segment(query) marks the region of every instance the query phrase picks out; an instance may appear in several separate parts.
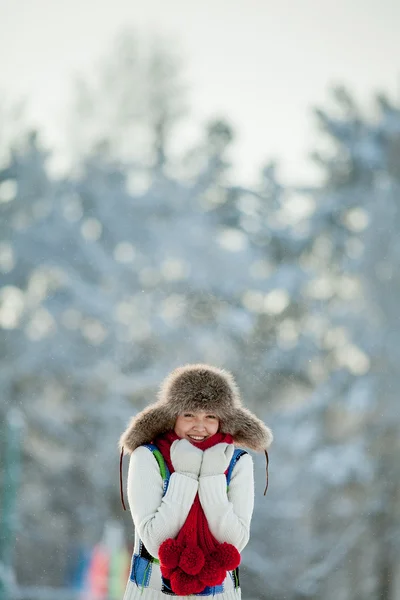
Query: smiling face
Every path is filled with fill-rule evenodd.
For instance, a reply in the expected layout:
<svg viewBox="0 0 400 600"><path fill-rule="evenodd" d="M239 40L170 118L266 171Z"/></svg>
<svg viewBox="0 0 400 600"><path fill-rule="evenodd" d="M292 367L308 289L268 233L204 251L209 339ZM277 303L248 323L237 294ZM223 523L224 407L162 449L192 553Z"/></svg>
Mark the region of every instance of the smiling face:
<svg viewBox="0 0 400 600"><path fill-rule="evenodd" d="M213 413L201 412L192 413L190 412L185 412L177 417L174 430L178 437L186 439L191 442L200 442L210 437L218 432L219 424L219 420Z"/></svg>

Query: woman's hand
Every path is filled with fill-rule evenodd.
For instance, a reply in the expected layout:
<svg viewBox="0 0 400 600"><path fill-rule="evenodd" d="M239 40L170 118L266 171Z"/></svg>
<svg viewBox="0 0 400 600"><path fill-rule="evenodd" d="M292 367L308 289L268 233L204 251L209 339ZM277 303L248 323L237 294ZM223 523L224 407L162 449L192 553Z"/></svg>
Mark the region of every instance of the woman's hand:
<svg viewBox="0 0 400 600"><path fill-rule="evenodd" d="M170 451L171 462L176 472L190 477L197 480L199 476L201 466L203 457L203 451L196 447L187 440L185 439L181 439L173 442Z"/></svg>
<svg viewBox="0 0 400 600"><path fill-rule="evenodd" d="M203 459L201 467L200 476L210 476L224 474L228 468L234 452L234 444L220 443L204 451L203 455Z"/></svg>

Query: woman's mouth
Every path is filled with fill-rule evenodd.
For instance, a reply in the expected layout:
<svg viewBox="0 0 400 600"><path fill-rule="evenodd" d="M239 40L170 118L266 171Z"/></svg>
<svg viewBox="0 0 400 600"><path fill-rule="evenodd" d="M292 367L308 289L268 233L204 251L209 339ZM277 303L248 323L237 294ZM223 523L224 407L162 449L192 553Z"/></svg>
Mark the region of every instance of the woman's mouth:
<svg viewBox="0 0 400 600"><path fill-rule="evenodd" d="M200 442L207 438L209 436L202 436L192 435L188 434L188 437L192 440L196 442Z"/></svg>

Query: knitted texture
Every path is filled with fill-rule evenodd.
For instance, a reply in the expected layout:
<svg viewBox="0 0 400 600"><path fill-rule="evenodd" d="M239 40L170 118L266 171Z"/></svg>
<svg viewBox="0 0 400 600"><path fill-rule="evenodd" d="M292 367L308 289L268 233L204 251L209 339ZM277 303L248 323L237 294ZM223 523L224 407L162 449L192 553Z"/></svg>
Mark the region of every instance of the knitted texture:
<svg viewBox="0 0 400 600"><path fill-rule="evenodd" d="M224 581L227 571L236 569L240 562L240 555L237 549L231 544L218 542L210 531L198 494L197 493L184 525L175 539L169 538L162 543L159 550L159 556L161 571L164 577L170 580L172 589L177 594L182 596L200 593L205 587L220 585ZM170 456L170 448L172 443L179 438L174 432L169 432L158 437L155 441L165 460L171 473L175 471ZM232 443L233 439L229 434L218 433L195 445L203 451L219 443Z"/></svg>

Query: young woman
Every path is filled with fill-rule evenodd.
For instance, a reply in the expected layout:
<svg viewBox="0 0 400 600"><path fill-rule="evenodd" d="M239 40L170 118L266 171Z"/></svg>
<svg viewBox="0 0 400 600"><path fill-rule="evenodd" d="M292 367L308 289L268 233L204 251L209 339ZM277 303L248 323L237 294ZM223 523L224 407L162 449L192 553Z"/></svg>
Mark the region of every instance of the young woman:
<svg viewBox="0 0 400 600"><path fill-rule="evenodd" d="M216 596L218 600L241 600L238 571L240 553L248 542L254 499L253 463L250 454L234 446L243 446L256 451L266 450L272 441L272 433L268 427L248 410L242 407L238 388L231 374L223 370L207 365L198 364L184 366L173 371L162 384L157 402L135 416L121 438L120 447L131 454L128 477L128 499L135 527L135 542L130 575L123 600L166 600L166 596L174 596L178 600L191 596Z"/></svg>

